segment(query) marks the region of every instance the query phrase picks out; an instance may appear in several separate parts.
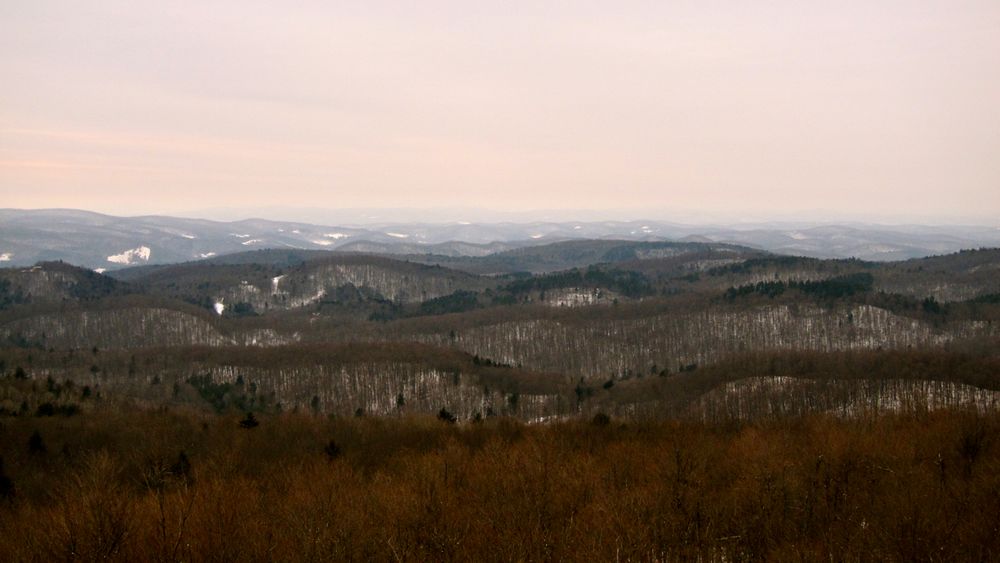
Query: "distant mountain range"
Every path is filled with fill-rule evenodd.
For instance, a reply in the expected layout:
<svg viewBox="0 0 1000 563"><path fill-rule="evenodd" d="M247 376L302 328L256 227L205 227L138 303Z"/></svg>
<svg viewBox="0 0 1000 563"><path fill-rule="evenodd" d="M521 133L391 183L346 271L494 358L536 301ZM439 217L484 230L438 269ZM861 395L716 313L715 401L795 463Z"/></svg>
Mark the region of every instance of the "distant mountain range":
<svg viewBox="0 0 1000 563"><path fill-rule="evenodd" d="M1000 246L1000 230L995 227L845 224L832 225L767 223L735 226L686 225L659 221L614 221L494 223L456 222L444 224L394 223L348 227L253 219L229 222L159 216L117 217L76 210L32 210L0 209L0 266L26 266L42 261L60 260L101 271L133 266L186 262L259 249L291 249L305 251L336 251L386 255L433 256L446 258L483 257L556 242L589 239L723 243L781 254L821 258L859 258L867 260L893 261L954 252L962 249Z"/></svg>

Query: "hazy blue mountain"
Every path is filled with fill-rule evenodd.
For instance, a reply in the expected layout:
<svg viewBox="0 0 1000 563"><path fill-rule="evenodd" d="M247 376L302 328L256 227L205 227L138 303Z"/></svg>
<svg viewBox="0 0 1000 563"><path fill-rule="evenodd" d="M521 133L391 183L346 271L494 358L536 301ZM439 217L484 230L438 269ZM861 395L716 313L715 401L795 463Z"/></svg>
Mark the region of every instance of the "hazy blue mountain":
<svg viewBox="0 0 1000 563"><path fill-rule="evenodd" d="M117 217L76 210L24 210L4 209L0 211L0 266L27 266L42 261L61 260L93 269L110 270L131 266L176 263L260 249L333 250L392 255L431 255L455 258L488 256L551 243L579 239L606 239L655 242L670 241L732 244L776 253L823 258L860 258L870 260L903 260L972 248L1000 246L1000 229L992 227L845 224L835 225L768 223L749 225L689 225L660 221L547 221L480 223L461 221L446 223L387 223L350 227L255 219L227 222L159 216Z"/></svg>

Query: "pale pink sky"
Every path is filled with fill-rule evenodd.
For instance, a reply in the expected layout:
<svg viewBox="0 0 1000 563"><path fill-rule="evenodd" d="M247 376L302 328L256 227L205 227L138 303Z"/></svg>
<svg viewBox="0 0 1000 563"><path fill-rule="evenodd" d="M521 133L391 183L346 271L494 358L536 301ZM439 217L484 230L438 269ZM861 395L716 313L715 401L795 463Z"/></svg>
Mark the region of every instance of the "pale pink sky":
<svg viewBox="0 0 1000 563"><path fill-rule="evenodd" d="M838 215L888 213L901 216L1000 217L1000 4L997 0L800 2L467 2L269 2L248 0L192 2L6 0L0 4L0 207L75 207L118 213L173 213L217 207L473 207L497 209L696 209L726 213L783 214L818 209Z"/></svg>

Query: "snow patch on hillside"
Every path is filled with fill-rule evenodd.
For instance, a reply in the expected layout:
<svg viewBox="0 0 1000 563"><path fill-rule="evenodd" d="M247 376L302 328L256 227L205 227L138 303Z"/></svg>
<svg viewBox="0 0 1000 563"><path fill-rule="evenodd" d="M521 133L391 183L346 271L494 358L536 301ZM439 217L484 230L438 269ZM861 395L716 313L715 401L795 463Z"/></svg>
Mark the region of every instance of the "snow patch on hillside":
<svg viewBox="0 0 1000 563"><path fill-rule="evenodd" d="M201 258L208 258L216 255L216 253L214 252L208 252L204 253L200 253L198 256Z"/></svg>
<svg viewBox="0 0 1000 563"><path fill-rule="evenodd" d="M867 254L889 253L901 250L901 247L887 244L870 244L868 245L861 245L856 250L864 251Z"/></svg>
<svg viewBox="0 0 1000 563"><path fill-rule="evenodd" d="M392 237L399 238L409 238L409 234L398 233L392 232L386 232L385 234Z"/></svg>
<svg viewBox="0 0 1000 563"><path fill-rule="evenodd" d="M313 240L309 242L311 242L316 245L323 246L329 246L333 244L333 242L325 240Z"/></svg>
<svg viewBox="0 0 1000 563"><path fill-rule="evenodd" d="M213 306L214 309L217 314L221 316L223 314L225 307L223 303L221 302L216 302Z"/></svg>
<svg viewBox="0 0 1000 563"><path fill-rule="evenodd" d="M338 239L349 237L352 235L336 232L334 233L327 233L322 236L329 238Z"/></svg>
<svg viewBox="0 0 1000 563"><path fill-rule="evenodd" d="M181 237L188 239L194 239L198 238L194 235L186 234L180 234Z"/></svg>
<svg viewBox="0 0 1000 563"><path fill-rule="evenodd" d="M9 261L12 259L13 255L12 253L0 253L0 262L4 262Z"/></svg>
<svg viewBox="0 0 1000 563"><path fill-rule="evenodd" d="M108 256L106 261L119 264L128 265L141 261L149 261L151 254L151 249L146 246L141 246L137 248L124 251L119 254Z"/></svg>
<svg viewBox="0 0 1000 563"><path fill-rule="evenodd" d="M576 307L601 304L611 304L615 295L599 288L592 289L582 288L568 288L549 292L542 303L550 306L563 307Z"/></svg>
<svg viewBox="0 0 1000 563"><path fill-rule="evenodd" d="M242 245L249 245L258 244L263 242L263 240L259 239L250 239L248 240L243 242Z"/></svg>

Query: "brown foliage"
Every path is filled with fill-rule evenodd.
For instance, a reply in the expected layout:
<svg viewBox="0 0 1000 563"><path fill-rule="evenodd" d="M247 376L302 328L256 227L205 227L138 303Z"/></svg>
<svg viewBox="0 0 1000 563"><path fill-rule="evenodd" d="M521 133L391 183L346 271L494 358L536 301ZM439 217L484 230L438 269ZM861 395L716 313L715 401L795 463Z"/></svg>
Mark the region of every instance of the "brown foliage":
<svg viewBox="0 0 1000 563"><path fill-rule="evenodd" d="M0 438L6 471L20 494L0 505L0 560L102 559L113 560L628 560L993 560L1000 556L1000 466L1000 416L947 411L849 421L824 416L723 427L681 422L592 424L588 421L529 427L508 419L454 426L429 417L400 419L263 416L253 433L239 429L237 416L208 417L195 413L167 412L96 413L70 418L20 418L7 421ZM23 446L34 431L42 431L50 445L48 454L31 456ZM340 448L337 457L325 452L332 440Z"/></svg>

